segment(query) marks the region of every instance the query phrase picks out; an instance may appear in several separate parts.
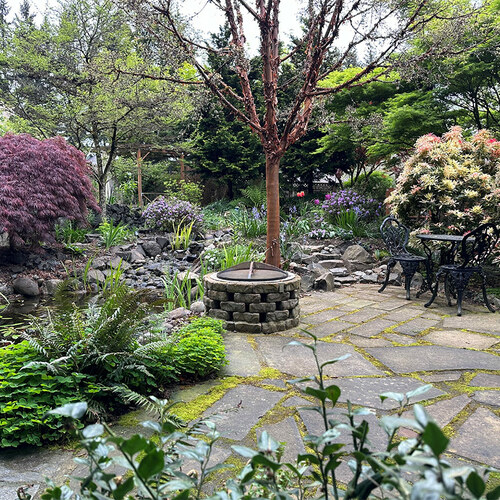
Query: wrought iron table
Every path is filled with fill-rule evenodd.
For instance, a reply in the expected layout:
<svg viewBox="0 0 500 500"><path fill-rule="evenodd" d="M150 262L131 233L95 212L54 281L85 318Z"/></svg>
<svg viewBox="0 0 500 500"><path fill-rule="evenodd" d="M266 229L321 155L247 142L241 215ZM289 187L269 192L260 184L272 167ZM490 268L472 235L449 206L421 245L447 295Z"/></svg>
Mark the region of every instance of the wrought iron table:
<svg viewBox="0 0 500 500"><path fill-rule="evenodd" d="M427 277L423 284L423 289L421 289L420 294L428 290L431 290L431 284L434 280L435 274L434 270L435 266L433 256L435 250L428 244L431 242L440 242L446 244L439 247L439 260L438 267L453 263L462 243L464 236L462 235L436 234L428 233L430 234L419 234L415 236L421 241L428 260L428 271L431 275ZM449 303L450 297L449 283L445 281L445 291ZM454 296L454 291L451 292Z"/></svg>

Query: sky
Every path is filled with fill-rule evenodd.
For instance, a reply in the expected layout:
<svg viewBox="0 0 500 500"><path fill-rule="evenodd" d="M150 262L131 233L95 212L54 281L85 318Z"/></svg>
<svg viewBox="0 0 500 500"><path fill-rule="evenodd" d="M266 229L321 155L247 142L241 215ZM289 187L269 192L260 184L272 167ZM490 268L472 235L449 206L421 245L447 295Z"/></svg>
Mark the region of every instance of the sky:
<svg viewBox="0 0 500 500"><path fill-rule="evenodd" d="M195 28L204 33L217 32L218 28L223 22L223 18L218 9L208 0L185 0L181 2L183 13L190 18ZM288 35L293 34L300 35L300 25L298 19L298 15L300 8L306 4L306 0L282 0L280 14L280 31L284 41L288 39ZM250 16L244 14L245 33L249 50L253 55L257 51L258 43L258 30L257 25ZM36 14L36 19L38 22L48 7L54 7L58 4L57 0L30 0L32 8L32 12ZM23 0L8 0L10 8L10 19L20 12L18 11ZM253 6L255 1L250 0L249 4Z"/></svg>

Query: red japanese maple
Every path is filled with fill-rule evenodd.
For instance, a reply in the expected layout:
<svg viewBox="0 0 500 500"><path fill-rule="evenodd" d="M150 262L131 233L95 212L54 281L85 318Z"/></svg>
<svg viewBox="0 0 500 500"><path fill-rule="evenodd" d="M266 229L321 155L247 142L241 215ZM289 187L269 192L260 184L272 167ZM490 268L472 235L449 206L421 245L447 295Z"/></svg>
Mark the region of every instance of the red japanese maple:
<svg viewBox="0 0 500 500"><path fill-rule="evenodd" d="M17 247L25 243L37 245L41 242L54 242L54 227L57 220L62 217L76 221L85 222L88 208L99 210L93 194L89 176L90 172L84 154L69 144L61 136L41 141L27 134L16 135L8 134L0 138L0 233L7 231L9 235L11 246Z"/></svg>

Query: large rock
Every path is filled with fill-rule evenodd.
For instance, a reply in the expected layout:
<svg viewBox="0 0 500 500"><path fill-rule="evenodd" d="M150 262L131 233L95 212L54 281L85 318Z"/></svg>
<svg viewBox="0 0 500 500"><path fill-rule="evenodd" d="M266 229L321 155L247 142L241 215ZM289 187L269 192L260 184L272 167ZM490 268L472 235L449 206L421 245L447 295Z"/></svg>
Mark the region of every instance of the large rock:
<svg viewBox="0 0 500 500"><path fill-rule="evenodd" d="M37 282L30 278L26 277L19 277L14 280L13 285L14 291L24 296L31 297L35 297L40 295L40 290L38 286Z"/></svg>
<svg viewBox="0 0 500 500"><path fill-rule="evenodd" d="M103 272L99 270L95 269L90 269L87 274L87 281L91 284L102 283L104 282L106 278Z"/></svg>
<svg viewBox="0 0 500 500"><path fill-rule="evenodd" d="M63 281L64 280L56 279L49 279L45 281L45 289L47 294L52 296L53 294L54 296L59 286Z"/></svg>
<svg viewBox="0 0 500 500"><path fill-rule="evenodd" d="M314 288L319 290L328 291L332 291L335 287L335 279L333 275L329 272L325 273L319 277L314 281Z"/></svg>
<svg viewBox="0 0 500 500"><path fill-rule="evenodd" d="M372 257L366 249L359 245L350 245L344 252L342 259L345 263L347 267L354 271L365 270L370 268L374 261Z"/></svg>
<svg viewBox="0 0 500 500"><path fill-rule="evenodd" d="M162 248L158 242L151 240L147 240L142 243L142 247L147 256L151 257L155 257L155 256L160 254L162 250Z"/></svg>
<svg viewBox="0 0 500 500"><path fill-rule="evenodd" d="M307 266L308 271L312 274L314 278L318 278L328 272L326 268L319 264L315 263L312 263Z"/></svg>

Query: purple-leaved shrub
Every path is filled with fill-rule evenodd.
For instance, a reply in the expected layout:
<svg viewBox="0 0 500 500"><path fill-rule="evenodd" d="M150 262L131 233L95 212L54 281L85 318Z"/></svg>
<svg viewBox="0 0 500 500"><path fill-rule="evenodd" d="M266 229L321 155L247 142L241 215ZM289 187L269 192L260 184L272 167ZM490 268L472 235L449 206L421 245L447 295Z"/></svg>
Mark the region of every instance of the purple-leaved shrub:
<svg viewBox="0 0 500 500"><path fill-rule="evenodd" d="M7 232L12 246L17 248L25 243L35 246L42 242L55 242L55 224L59 218L66 218L73 221L85 223L88 208L100 211L93 194L89 176L91 172L83 153L67 143L61 136L41 141L27 134L16 135L7 134L0 138L0 233Z"/></svg>

